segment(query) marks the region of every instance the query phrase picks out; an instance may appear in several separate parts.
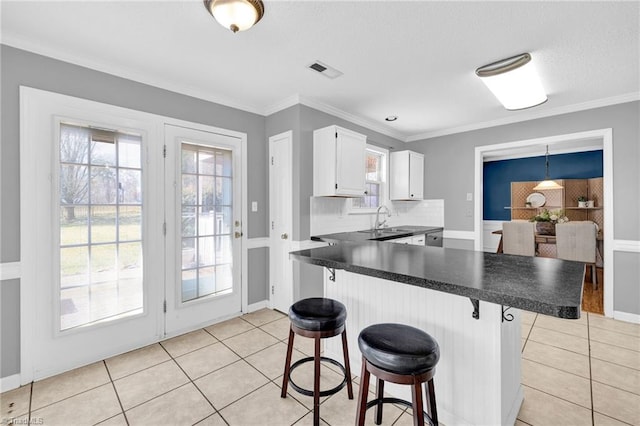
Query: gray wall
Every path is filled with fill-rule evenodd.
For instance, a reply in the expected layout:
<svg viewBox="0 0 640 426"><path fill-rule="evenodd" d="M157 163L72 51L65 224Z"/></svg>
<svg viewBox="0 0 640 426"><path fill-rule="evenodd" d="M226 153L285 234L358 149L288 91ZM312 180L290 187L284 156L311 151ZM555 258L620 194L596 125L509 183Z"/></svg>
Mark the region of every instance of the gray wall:
<svg viewBox="0 0 640 426"><path fill-rule="evenodd" d="M425 154L425 193L428 198L445 199L445 229L471 231L474 226L474 218L465 214L471 204L465 200L466 192L474 192L474 163L475 147L493 144L607 128L613 128L614 239L639 241L640 235L640 101L616 105L485 129L428 139L407 144L408 148ZM629 313L640 314L639 280L639 255L635 253L616 253L613 265L615 278L614 299L614 310Z"/></svg>
<svg viewBox="0 0 640 426"><path fill-rule="evenodd" d="M265 141L265 118L260 115L246 112L118 77L6 46L0 45L0 79L1 101L0 188L2 196L0 208L0 263L20 261L19 160L19 86L22 85L156 114L246 133L248 138L248 201L258 201L259 212L248 212L248 226L244 226L244 232L250 238L267 236L268 203L267 163L266 159L268 146ZM19 372L19 337L20 329L18 308L20 304L18 281L0 283L2 291L1 333L0 340L1 351L0 375L5 377ZM257 298L267 290L263 277L268 276L263 250L251 250L248 261L250 276L256 278L256 288L249 282L250 297ZM253 259L254 254L258 256L257 261Z"/></svg>
<svg viewBox="0 0 640 426"><path fill-rule="evenodd" d="M270 299L268 290L269 282L269 248L263 247L248 250L249 263L248 264L248 282L252 284L248 287L248 305Z"/></svg>

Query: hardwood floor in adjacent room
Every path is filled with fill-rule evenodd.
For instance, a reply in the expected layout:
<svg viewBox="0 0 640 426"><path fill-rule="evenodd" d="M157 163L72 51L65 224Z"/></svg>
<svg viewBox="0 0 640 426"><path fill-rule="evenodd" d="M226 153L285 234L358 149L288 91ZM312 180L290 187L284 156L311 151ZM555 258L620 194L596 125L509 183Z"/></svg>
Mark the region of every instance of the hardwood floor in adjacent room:
<svg viewBox="0 0 640 426"><path fill-rule="evenodd" d="M597 282L597 287L594 291L591 276L591 267L588 267L583 288L582 310L593 313L604 314L603 300L604 278L603 268L596 268Z"/></svg>

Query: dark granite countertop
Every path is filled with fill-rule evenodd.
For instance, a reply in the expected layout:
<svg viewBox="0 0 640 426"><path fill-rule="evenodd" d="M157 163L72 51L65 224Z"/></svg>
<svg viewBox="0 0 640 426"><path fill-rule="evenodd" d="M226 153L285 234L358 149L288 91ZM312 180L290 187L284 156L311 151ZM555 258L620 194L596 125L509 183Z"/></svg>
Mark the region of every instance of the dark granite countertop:
<svg viewBox="0 0 640 426"><path fill-rule="evenodd" d="M378 231L366 230L360 231L336 233L314 236L310 238L314 241L320 241L330 243L342 243L348 241L354 242L365 241L385 241L399 238L403 238L417 235L421 235L433 232L443 231L442 227L423 226L401 225L382 229Z"/></svg>
<svg viewBox="0 0 640 426"><path fill-rule="evenodd" d="M580 317L584 271L584 263L547 258L530 257L433 247L383 243L375 241L345 242L331 246L291 252L289 257L302 262L347 271L445 292L462 296L562 318L575 319Z"/></svg>

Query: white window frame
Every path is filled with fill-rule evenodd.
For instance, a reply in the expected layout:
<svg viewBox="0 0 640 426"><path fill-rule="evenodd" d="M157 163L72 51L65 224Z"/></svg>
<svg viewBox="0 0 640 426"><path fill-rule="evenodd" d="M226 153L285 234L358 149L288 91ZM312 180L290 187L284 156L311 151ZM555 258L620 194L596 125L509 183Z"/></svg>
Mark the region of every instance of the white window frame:
<svg viewBox="0 0 640 426"><path fill-rule="evenodd" d="M371 152L382 155L382 165L383 169L382 173L383 177L380 188L380 205L386 205L390 202L389 195L389 150L384 148L369 144L367 144L365 152ZM348 214L376 214L378 208L361 208L353 206L353 199L347 199L347 210Z"/></svg>

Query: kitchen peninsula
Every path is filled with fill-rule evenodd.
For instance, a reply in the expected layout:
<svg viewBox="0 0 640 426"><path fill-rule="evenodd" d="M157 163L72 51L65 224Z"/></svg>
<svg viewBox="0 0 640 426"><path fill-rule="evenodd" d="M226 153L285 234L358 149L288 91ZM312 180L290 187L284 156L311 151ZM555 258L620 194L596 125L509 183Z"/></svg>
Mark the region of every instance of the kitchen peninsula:
<svg viewBox="0 0 640 426"><path fill-rule="evenodd" d="M520 354L521 346L520 309L566 318L580 318L584 264L553 259L504 255L480 252L396 244L374 241L345 242L331 246L292 252L292 259L326 268L324 294L345 304L348 311L347 329L353 371L361 365L356 339L360 330L373 323L394 322L416 326L430 333L440 344L441 359L436 371L435 382L439 414L444 424L513 424L523 399L521 383ZM339 343L329 339L324 347L328 356L340 358ZM384 390L401 398L410 399L408 387L390 386Z"/></svg>

